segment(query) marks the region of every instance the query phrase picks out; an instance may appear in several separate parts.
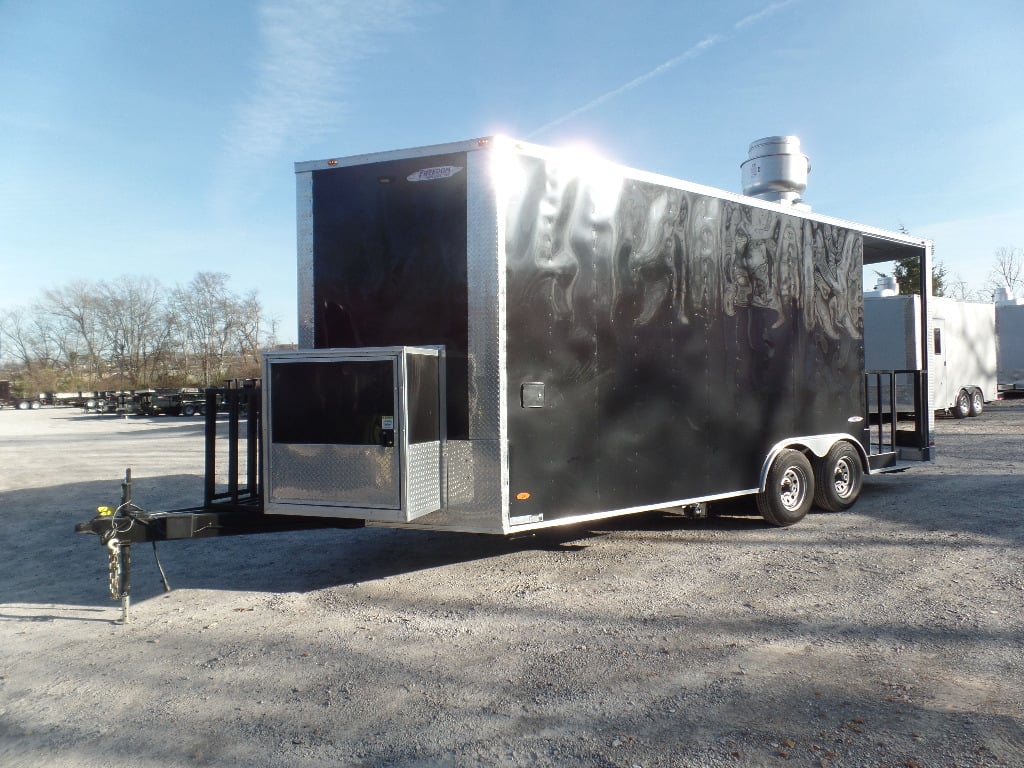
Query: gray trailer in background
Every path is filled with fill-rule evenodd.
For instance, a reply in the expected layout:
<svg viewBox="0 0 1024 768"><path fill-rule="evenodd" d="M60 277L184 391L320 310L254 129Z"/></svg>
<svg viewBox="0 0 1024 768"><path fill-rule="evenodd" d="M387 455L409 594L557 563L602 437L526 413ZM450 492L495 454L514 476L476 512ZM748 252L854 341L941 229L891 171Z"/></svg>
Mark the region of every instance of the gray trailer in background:
<svg viewBox="0 0 1024 768"><path fill-rule="evenodd" d="M1007 298L996 302L995 308L997 343L997 370L998 388L1002 393L1024 394L1024 299Z"/></svg>
<svg viewBox="0 0 1024 768"><path fill-rule="evenodd" d="M868 370L885 369L915 369L921 365L925 347L930 373L929 402L933 410L948 413L959 418L981 415L985 403L998 399L995 307L991 304L966 302L944 297L929 297L927 316L923 325L920 295L892 295L888 296L866 296L864 300L864 325L865 365ZM911 397L898 384L897 398L899 410L910 409Z"/></svg>

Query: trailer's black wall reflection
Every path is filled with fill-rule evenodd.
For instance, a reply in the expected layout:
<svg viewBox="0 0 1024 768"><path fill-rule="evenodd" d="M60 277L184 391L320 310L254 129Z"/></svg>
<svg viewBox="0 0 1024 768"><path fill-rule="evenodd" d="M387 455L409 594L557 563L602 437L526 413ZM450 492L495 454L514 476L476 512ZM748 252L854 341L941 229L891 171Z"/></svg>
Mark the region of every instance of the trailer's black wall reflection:
<svg viewBox="0 0 1024 768"><path fill-rule="evenodd" d="M524 188L510 199L507 215L508 398L511 491L530 493L512 514L573 515L758 488L761 463L776 442L794 436L849 432L848 418L863 414L861 276L864 242L857 232L776 211L642 181L602 176L569 163L525 157L520 159ZM545 407L526 410L519 401L522 382L544 382Z"/></svg>

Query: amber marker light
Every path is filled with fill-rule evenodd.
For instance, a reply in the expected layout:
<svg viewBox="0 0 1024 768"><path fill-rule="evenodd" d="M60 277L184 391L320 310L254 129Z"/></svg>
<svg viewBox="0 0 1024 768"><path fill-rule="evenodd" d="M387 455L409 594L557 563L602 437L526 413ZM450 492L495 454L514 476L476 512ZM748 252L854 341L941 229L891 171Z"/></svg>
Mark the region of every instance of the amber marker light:
<svg viewBox="0 0 1024 768"><path fill-rule="evenodd" d="M531 495L529 492L520 492L516 494L516 499L520 501L524 501L529 499Z"/></svg>
<svg viewBox="0 0 1024 768"><path fill-rule="evenodd" d="M336 166L337 164L337 160L333 159L327 161L328 166Z"/></svg>

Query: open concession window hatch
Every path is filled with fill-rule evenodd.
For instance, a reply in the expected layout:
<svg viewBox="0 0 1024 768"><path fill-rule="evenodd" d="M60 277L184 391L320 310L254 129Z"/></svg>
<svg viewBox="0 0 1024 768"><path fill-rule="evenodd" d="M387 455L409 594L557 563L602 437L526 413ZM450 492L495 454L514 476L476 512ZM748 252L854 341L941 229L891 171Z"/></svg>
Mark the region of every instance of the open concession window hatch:
<svg viewBox="0 0 1024 768"><path fill-rule="evenodd" d="M400 347L272 351L264 355L264 472L267 513L354 518L383 522L407 522L441 509L443 495L443 446L445 439L443 347Z"/></svg>

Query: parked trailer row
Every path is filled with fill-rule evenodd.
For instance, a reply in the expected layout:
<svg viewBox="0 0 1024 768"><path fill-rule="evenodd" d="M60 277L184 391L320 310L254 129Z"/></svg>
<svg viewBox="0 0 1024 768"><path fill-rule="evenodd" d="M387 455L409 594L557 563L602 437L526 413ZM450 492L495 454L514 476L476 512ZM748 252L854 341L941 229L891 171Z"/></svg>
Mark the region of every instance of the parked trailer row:
<svg viewBox="0 0 1024 768"><path fill-rule="evenodd" d="M167 388L121 391L46 392L31 396L14 396L10 381L0 381L0 408L7 407L22 410L34 410L47 406L80 408L88 412L134 414L150 416L164 415L183 416L203 415L207 406L204 392L197 388Z"/></svg>

